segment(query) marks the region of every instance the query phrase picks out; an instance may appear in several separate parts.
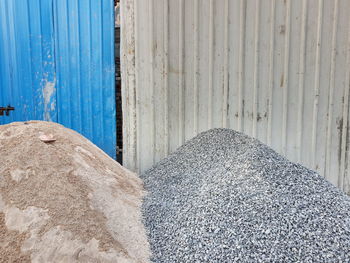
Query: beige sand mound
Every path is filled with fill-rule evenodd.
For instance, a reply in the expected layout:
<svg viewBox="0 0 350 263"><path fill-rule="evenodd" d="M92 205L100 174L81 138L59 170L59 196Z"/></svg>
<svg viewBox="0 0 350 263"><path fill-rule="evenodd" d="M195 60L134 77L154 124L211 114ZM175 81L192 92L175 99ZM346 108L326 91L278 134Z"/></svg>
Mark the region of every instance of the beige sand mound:
<svg viewBox="0 0 350 263"><path fill-rule="evenodd" d="M137 262L149 262L149 249L145 232L141 220L140 207L143 194L142 182L136 175L125 169L85 138L75 132L60 125L46 122L33 121L25 123L16 123L0 126L0 262ZM49 143L44 140L56 140Z"/></svg>

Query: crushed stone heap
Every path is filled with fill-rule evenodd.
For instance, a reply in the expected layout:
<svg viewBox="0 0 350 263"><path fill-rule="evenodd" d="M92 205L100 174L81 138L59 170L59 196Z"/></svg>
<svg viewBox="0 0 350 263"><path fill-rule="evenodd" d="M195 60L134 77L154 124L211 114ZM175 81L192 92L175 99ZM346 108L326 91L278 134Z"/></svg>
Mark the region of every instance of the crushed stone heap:
<svg viewBox="0 0 350 263"><path fill-rule="evenodd" d="M186 143L167 158L161 161L141 176L149 193L145 198L142 209L151 247L153 262L310 262L350 262L350 198L316 173L300 165L289 161L258 141L235 131L227 129L214 129L202 133Z"/></svg>
<svg viewBox="0 0 350 263"><path fill-rule="evenodd" d="M55 123L33 121L25 123L16 123L0 126L0 154L1 158L0 173L0 262L116 262L125 263L149 261L149 250L146 234L141 221L141 201L144 193L141 180L134 174L122 167L84 137L73 131Z"/></svg>

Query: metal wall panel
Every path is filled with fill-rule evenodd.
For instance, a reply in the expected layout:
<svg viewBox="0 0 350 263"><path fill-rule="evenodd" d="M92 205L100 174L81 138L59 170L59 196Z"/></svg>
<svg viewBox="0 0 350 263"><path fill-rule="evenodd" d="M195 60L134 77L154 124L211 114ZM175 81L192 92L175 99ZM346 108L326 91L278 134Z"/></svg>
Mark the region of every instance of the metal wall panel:
<svg viewBox="0 0 350 263"><path fill-rule="evenodd" d="M0 116L0 124L8 123L13 121L35 119L50 120L57 121L57 113L54 106L55 94L54 84L55 80L55 73L53 45L53 20L51 15L52 11L52 1L41 1L37 0L29 1L12 1L0 0L0 88L0 105L5 106L10 105L15 107L15 111L11 112L9 116Z"/></svg>
<svg viewBox="0 0 350 263"><path fill-rule="evenodd" d="M116 134L114 72L114 5L113 0L96 1L92 0L10 0L0 0L0 106L15 105L15 111L8 116L0 116L0 124L34 119L58 122L79 132L92 141L112 157L116 156Z"/></svg>
<svg viewBox="0 0 350 263"><path fill-rule="evenodd" d="M127 0L122 2L122 44L123 56L122 67L124 106L124 164L131 169L143 172L199 132L215 127L228 127L256 137L293 161L301 163L317 171L346 192L350 193L349 148L350 25L350 0L302 0L298 1L286 0L232 0Z"/></svg>
<svg viewBox="0 0 350 263"><path fill-rule="evenodd" d="M67 1L55 0L54 5L55 43L55 49L57 76L57 100L58 122L81 133L115 159L116 153L116 123L115 90L114 35L114 4L113 0L96 1L92 0L71 0Z"/></svg>

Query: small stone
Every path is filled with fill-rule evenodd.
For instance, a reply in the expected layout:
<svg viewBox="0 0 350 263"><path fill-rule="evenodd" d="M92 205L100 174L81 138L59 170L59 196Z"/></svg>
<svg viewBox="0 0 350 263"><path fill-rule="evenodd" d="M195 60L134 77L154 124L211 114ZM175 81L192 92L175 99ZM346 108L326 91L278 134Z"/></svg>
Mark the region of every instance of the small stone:
<svg viewBox="0 0 350 263"><path fill-rule="evenodd" d="M148 194L145 198L142 210L153 256L151 262L256 262L259 258L261 262L350 262L350 198L343 193L315 172L289 161L262 143L241 133L226 129L212 129L199 135L187 142L168 157L164 159L142 175Z"/></svg>

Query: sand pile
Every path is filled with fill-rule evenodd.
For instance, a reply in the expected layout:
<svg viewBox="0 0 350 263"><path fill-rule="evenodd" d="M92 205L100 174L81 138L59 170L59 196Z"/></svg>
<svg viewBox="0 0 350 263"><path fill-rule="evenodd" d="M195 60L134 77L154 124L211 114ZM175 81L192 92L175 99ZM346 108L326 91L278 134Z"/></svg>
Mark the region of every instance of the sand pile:
<svg viewBox="0 0 350 263"><path fill-rule="evenodd" d="M316 173L300 165L292 163L258 141L231 130L223 129L215 129L203 133L189 141L170 156L156 165L142 176L148 193L143 204L144 219L147 229L153 255L152 262L253 262L350 262L350 198L337 189Z"/></svg>
<svg viewBox="0 0 350 263"><path fill-rule="evenodd" d="M146 235L141 222L140 207L143 194L142 183L138 177L118 164L81 135L58 124L43 122L27 122L0 126L0 258L0 262L121 262L148 262L149 255Z"/></svg>

